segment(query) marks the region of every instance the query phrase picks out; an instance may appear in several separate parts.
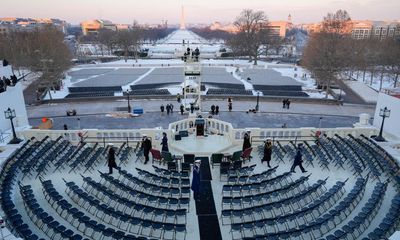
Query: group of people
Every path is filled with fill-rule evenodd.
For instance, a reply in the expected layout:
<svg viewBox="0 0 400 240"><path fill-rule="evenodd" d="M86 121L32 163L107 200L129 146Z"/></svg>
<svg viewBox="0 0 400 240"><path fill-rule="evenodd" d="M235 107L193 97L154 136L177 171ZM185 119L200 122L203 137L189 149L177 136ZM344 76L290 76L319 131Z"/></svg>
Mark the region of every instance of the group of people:
<svg viewBox="0 0 400 240"><path fill-rule="evenodd" d="M12 87L16 85L18 81L17 77L15 75L11 75L13 76L10 76L10 78L6 78L4 75L1 79L0 77L0 92L5 92L7 89L7 87Z"/></svg>
<svg viewBox="0 0 400 240"><path fill-rule="evenodd" d="M214 103L211 107L211 114L214 115L218 115L219 113L219 106L218 105L214 105Z"/></svg>
<svg viewBox="0 0 400 240"><path fill-rule="evenodd" d="M165 108L163 104L160 106L161 113L163 116L165 109L166 111L168 116L171 112L172 115L174 107L173 104L169 103L171 104L167 104Z"/></svg>
<svg viewBox="0 0 400 240"><path fill-rule="evenodd" d="M283 108L285 108L289 109L291 101L288 99L283 99L282 104L283 104Z"/></svg>

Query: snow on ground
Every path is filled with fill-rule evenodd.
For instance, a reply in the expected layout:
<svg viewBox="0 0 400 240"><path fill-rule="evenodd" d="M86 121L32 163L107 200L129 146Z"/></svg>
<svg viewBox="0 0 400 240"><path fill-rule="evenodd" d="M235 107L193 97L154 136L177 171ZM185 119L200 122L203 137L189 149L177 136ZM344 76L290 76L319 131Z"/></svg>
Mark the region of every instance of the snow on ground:
<svg viewBox="0 0 400 240"><path fill-rule="evenodd" d="M363 74L364 73L360 72L357 77L357 73L355 73L350 77L353 79L365 84L378 91L380 91L381 87L381 76L379 73L375 73L371 82L371 74L372 73L368 72L365 74L365 78L363 78ZM382 85L382 89L390 89L394 88L394 82L389 76L385 74L383 77Z"/></svg>
<svg viewBox="0 0 400 240"><path fill-rule="evenodd" d="M378 99L378 91L363 83L359 81L357 81L345 80L344 83L348 86L356 93L365 101L369 103L376 103Z"/></svg>

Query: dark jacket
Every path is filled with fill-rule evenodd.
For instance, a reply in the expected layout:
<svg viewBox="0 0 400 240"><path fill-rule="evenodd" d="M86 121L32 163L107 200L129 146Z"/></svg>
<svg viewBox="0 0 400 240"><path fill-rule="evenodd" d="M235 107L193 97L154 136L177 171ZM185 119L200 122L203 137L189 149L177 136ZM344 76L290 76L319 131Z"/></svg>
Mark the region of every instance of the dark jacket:
<svg viewBox="0 0 400 240"><path fill-rule="evenodd" d="M142 142L142 146L144 153L144 154L148 154L150 151L152 147L152 145L151 141L147 138L145 138L147 139Z"/></svg>
<svg viewBox="0 0 400 240"><path fill-rule="evenodd" d="M295 156L294 163L296 165L298 165L302 163L302 154L300 150L298 150Z"/></svg>
<svg viewBox="0 0 400 240"><path fill-rule="evenodd" d="M272 144L270 143L265 143L264 148L264 154L263 161L269 161L271 160L272 150Z"/></svg>
<svg viewBox="0 0 400 240"><path fill-rule="evenodd" d="M249 135L245 135L244 138L243 145L243 149L241 150L245 151L244 150L251 147L250 139Z"/></svg>
<svg viewBox="0 0 400 240"><path fill-rule="evenodd" d="M111 167L117 167L115 159L115 151L113 147L111 147L108 152L108 166Z"/></svg>
<svg viewBox="0 0 400 240"><path fill-rule="evenodd" d="M196 164L193 168L193 175L191 189L194 192L200 192L200 170Z"/></svg>
<svg viewBox="0 0 400 240"><path fill-rule="evenodd" d="M168 145L168 139L166 136L162 138L162 142L161 143L162 147L162 151L169 152Z"/></svg>

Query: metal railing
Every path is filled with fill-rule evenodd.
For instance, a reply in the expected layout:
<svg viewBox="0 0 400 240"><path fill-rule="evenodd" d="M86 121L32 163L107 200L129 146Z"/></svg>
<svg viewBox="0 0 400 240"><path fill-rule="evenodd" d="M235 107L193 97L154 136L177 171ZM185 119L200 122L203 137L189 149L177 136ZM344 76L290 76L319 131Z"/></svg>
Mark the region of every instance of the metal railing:
<svg viewBox="0 0 400 240"><path fill-rule="evenodd" d="M83 142L88 143L102 143L104 147L106 147L108 143L117 144L121 144L125 143L128 148L129 146L129 144L137 144L137 143L142 141L142 137L85 137L83 140ZM151 137L147 137L151 140L153 139Z"/></svg>
<svg viewBox="0 0 400 240"><path fill-rule="evenodd" d="M314 141L318 138L316 136L312 135L291 136L281 136L275 135L273 136L251 136L251 138L250 139L252 144L262 143L267 139L271 139L273 146L276 141L283 142L293 142L296 146L297 142L304 141Z"/></svg>

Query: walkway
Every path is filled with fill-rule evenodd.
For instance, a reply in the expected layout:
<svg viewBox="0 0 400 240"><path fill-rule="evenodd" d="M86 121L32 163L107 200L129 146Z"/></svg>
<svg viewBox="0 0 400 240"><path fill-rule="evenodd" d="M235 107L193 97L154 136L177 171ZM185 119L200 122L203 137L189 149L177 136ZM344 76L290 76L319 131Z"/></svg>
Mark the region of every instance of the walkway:
<svg viewBox="0 0 400 240"><path fill-rule="evenodd" d="M209 161L208 157L199 157L195 159L201 160L201 165L200 169L201 177L201 181L200 190L201 188L200 197L200 201L196 201L196 212L198 216L199 227L200 235L200 239L208 240L210 239L214 240L218 240L222 239L221 232L219 225L217 212L215 207L214 196L211 184L212 177L210 167Z"/></svg>

